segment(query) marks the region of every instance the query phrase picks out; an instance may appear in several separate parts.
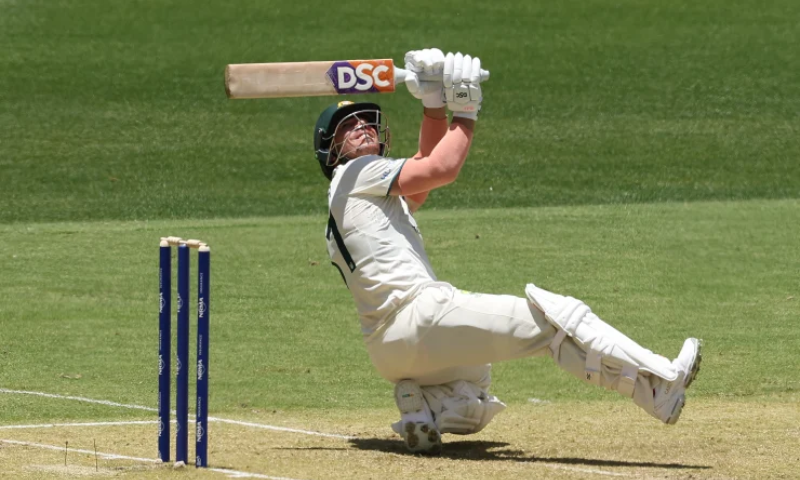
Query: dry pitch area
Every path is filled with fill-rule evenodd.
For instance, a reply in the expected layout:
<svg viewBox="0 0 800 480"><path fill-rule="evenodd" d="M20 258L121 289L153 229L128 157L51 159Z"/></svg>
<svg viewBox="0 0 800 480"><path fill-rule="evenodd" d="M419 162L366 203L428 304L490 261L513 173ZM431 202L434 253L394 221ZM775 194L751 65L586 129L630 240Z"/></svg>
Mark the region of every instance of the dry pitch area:
<svg viewBox="0 0 800 480"><path fill-rule="evenodd" d="M509 407L486 431L471 437L446 436L446 450L441 457L431 458L406 454L399 439L387 427L396 412L389 410L367 410L348 412L255 412L245 421L267 425L342 435L329 437L216 422L211 424L210 464L218 470L198 471L191 467L178 471L155 460L155 422L138 424L23 428L0 427L0 477L26 479L100 477L143 478L278 478L303 480L326 479L419 478L453 479L476 478L509 479L532 478L644 478L661 479L796 478L800 468L800 411L794 401L752 402L713 400L692 400L678 426L664 427L624 402L548 403Z"/></svg>

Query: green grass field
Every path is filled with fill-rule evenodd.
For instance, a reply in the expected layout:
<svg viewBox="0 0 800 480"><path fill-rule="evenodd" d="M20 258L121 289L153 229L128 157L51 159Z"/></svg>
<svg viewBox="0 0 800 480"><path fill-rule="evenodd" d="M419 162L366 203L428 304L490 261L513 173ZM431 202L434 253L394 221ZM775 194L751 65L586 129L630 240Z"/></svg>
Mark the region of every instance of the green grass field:
<svg viewBox="0 0 800 480"><path fill-rule="evenodd" d="M494 3L411 0L382 5L237 0L221 3L184 1L0 0L0 359L0 478L70 478L94 475L130 478L224 478L231 471L179 472L157 464L155 424L47 427L43 424L153 421L154 412L63 398L78 397L153 408L156 402L157 332L157 241L162 234L204 239L212 245L211 414L226 419L351 436L344 440L212 422L210 460L213 467L297 480L415 476L421 478L794 478L798 469L800 306L800 50L800 4L786 0L726 2L587 1ZM312 155L311 134L317 114L335 98L228 101L221 82L225 63L386 58L401 60L405 51L428 46L475 53L492 72L471 155L457 183L434 193L417 217L438 277L466 290L521 295L528 281L584 300L613 325L655 351L674 357L686 336L705 338L704 365L680 424L666 429L616 395L584 385L558 370L549 359L528 359L495 365L493 392L509 404L509 409L479 436L451 439L442 459L406 456L387 425L396 418L390 386L373 371L361 340L353 302L327 257L324 240L326 184ZM421 107L403 89L395 95L359 98L380 102L389 116L395 157L414 153ZM98 468L89 452L95 443L101 454Z"/></svg>

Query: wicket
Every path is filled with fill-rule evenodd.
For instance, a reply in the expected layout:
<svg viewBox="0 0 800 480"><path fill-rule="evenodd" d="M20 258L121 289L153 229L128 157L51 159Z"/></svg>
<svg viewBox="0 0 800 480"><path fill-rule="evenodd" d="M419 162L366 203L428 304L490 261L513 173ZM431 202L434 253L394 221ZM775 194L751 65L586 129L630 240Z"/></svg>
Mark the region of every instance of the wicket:
<svg viewBox="0 0 800 480"><path fill-rule="evenodd" d="M210 247L200 240L184 240L178 237L161 237L160 244L159 287L160 295L159 320L159 354L158 375L159 379L158 410L159 417L158 444L159 456L164 463L170 461L170 402L171 398L170 383L171 347L171 268L172 246L177 246L178 269L177 276L177 350L176 373L176 462L187 463L188 453L189 358L189 336L190 322L189 317L190 249L198 249L197 325L196 437L196 467L207 467L208 428L208 371L209 349Z"/></svg>

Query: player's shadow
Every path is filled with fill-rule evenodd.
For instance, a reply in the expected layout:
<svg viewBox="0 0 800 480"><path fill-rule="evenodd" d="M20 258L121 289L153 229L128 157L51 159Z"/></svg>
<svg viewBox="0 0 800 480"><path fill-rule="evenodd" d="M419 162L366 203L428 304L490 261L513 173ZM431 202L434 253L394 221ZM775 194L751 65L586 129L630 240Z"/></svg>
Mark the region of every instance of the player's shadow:
<svg viewBox="0 0 800 480"><path fill-rule="evenodd" d="M702 465L692 465L677 463L640 462L567 457L542 457L527 455L521 450L510 448L510 444L503 442L479 441L454 441L444 444L443 452L437 458L447 458L455 460L500 461L508 461L526 463L549 463L609 467L641 467L675 469L690 469L701 470L709 469L713 467ZM401 440L375 438L359 438L349 440L352 446L359 449L406 455L419 455L408 452Z"/></svg>

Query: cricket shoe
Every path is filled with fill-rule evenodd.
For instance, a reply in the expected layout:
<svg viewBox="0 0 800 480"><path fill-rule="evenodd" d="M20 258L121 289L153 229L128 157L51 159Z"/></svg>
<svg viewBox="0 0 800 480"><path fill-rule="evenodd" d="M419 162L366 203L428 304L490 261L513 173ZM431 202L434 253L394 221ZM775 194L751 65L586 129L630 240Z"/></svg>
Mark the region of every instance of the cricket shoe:
<svg viewBox="0 0 800 480"><path fill-rule="evenodd" d="M411 452L438 455L442 449L441 435L436 425L419 386L414 380L401 380L395 387L394 391L396 404L401 413L401 420L391 425L394 431L402 436L407 449Z"/></svg>
<svg viewBox="0 0 800 480"><path fill-rule="evenodd" d="M701 352L702 346L702 341L695 338L689 338L685 342L678 356L672 363L678 372L678 378L672 382L663 380L653 385L654 416L663 422L672 425L678 421L685 403L685 391L691 384L699 371L702 358Z"/></svg>

